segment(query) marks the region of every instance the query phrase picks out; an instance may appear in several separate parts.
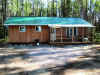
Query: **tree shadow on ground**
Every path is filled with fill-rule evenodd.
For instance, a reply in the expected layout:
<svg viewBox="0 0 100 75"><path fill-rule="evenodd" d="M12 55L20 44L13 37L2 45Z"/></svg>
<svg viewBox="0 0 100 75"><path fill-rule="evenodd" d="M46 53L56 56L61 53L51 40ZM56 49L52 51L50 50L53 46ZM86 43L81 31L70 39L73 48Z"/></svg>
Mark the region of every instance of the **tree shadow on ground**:
<svg viewBox="0 0 100 75"><path fill-rule="evenodd" d="M5 67L4 68L0 67L0 71L1 74L0 75L65 75L65 71L70 70L68 69L73 69L78 70L76 69L85 70L89 70L87 69L91 70L96 69L100 69L100 47L98 47L94 48L96 47L90 49L94 51L93 52L92 54L90 53L86 55L82 56L84 57L79 57L79 60L77 61L73 61L65 64L65 65L53 67L46 68L42 67L37 69L31 70L26 71L28 70L25 71L23 68L16 67L14 68L9 67L5 65ZM24 56L24 54L27 55L24 53L20 53L22 54L11 55L10 59L11 57L14 58L15 57L16 58L17 57ZM4 58L5 60L7 57L7 56L3 58L2 57L1 55L2 60L1 60L2 62ZM26 57L26 59L30 58L31 57ZM1 72L5 73L6 74L2 74Z"/></svg>
<svg viewBox="0 0 100 75"><path fill-rule="evenodd" d="M94 52L94 54L89 54L83 57L80 58L78 58L82 60L80 61L76 61L68 63L67 64L63 66L63 68L58 69L51 73L51 75L65 75L65 70L67 75L68 74L67 71L68 70L70 69L75 70L76 70L77 73L77 70L85 70L84 72L89 72L87 71L86 70L90 70L90 73L92 74L88 74L89 73L86 74L81 74L83 75L87 75L87 74L89 75L93 74L91 75L100 75L100 47L95 47L93 48L92 49L92 50L95 49ZM71 75L74 75L72 74L76 75L78 74L71 73ZM97 71L95 70L99 70L99 72ZM96 72L95 74L93 73ZM72 72L74 71L70 71ZM96 71L93 71L94 70Z"/></svg>

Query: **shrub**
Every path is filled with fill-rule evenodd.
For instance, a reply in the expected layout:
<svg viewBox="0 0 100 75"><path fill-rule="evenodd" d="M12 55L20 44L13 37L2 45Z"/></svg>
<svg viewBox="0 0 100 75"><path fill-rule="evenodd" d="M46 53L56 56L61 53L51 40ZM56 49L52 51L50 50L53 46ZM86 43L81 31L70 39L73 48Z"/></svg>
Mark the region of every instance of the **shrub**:
<svg viewBox="0 0 100 75"><path fill-rule="evenodd" d="M95 42L100 42L100 33L95 33Z"/></svg>

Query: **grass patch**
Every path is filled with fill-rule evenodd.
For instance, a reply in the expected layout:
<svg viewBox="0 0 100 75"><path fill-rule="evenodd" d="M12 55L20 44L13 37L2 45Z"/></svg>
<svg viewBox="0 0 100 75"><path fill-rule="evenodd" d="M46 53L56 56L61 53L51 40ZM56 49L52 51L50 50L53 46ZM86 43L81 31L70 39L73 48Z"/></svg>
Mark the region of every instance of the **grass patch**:
<svg viewBox="0 0 100 75"><path fill-rule="evenodd" d="M8 38L6 39L0 39L0 43L4 43L8 42Z"/></svg>
<svg viewBox="0 0 100 75"><path fill-rule="evenodd" d="M4 39L0 39L0 43L3 43L7 41Z"/></svg>

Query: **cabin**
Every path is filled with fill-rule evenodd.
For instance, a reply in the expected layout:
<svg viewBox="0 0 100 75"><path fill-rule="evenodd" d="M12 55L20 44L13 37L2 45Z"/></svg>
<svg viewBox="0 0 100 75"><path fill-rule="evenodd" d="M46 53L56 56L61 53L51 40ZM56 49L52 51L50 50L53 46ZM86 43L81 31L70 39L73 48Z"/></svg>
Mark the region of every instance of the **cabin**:
<svg viewBox="0 0 100 75"><path fill-rule="evenodd" d="M93 32L94 26L86 21L80 18L68 18L52 17L9 17L9 19L8 17L4 23L5 24L3 25L8 27L8 37L9 43L36 43L34 42L39 41L41 43L45 43L54 44L61 43L65 44L72 43L87 43L92 42L93 38Z"/></svg>

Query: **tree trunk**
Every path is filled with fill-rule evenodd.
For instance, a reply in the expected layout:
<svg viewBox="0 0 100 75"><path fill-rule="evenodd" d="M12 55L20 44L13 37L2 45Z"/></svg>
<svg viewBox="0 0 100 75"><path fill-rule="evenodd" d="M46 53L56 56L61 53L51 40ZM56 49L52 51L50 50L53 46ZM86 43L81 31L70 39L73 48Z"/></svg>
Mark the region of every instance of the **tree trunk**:
<svg viewBox="0 0 100 75"><path fill-rule="evenodd" d="M2 17L3 15L2 23L4 23L4 21L6 18L6 5L7 1L6 0L2 0Z"/></svg>

